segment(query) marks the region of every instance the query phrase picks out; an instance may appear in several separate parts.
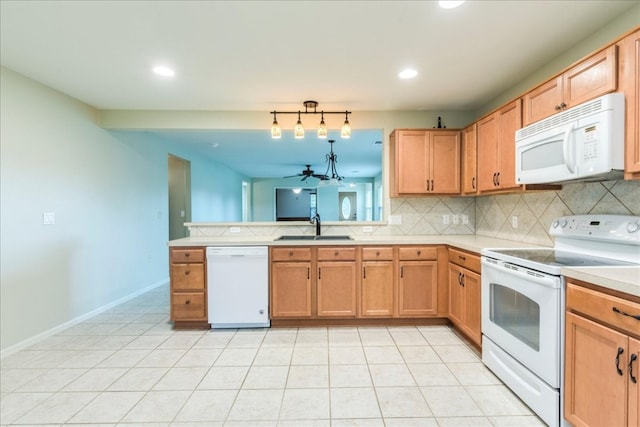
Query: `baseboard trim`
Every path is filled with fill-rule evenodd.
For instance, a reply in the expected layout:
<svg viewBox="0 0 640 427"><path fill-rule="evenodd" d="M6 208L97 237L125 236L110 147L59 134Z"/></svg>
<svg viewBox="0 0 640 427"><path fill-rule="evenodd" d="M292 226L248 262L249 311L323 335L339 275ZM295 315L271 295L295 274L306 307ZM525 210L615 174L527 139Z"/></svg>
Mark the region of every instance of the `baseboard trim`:
<svg viewBox="0 0 640 427"><path fill-rule="evenodd" d="M112 302L61 324L17 343L7 348L0 351L0 360L23 349L73 326L88 319L104 312L116 306L154 289L169 283L169 279L166 278Z"/></svg>

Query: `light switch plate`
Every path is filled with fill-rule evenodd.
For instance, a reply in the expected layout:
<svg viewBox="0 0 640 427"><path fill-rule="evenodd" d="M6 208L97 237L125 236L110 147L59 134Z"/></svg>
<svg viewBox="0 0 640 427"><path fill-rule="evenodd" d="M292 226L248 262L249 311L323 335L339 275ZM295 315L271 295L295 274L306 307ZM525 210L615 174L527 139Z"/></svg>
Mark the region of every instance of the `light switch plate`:
<svg viewBox="0 0 640 427"><path fill-rule="evenodd" d="M239 233L240 231L240 227L230 227L229 232L232 233Z"/></svg>
<svg viewBox="0 0 640 427"><path fill-rule="evenodd" d="M55 223L55 212L43 212L43 225L54 225Z"/></svg>

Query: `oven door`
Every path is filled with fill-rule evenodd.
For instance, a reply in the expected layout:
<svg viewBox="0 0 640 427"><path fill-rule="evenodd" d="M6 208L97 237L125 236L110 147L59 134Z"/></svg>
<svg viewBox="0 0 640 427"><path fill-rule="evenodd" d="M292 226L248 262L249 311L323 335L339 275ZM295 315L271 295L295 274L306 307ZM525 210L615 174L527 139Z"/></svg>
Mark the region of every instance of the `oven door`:
<svg viewBox="0 0 640 427"><path fill-rule="evenodd" d="M545 274L482 256L481 300L482 308L482 332L507 353L555 389L560 387L561 339L562 320L561 315L562 291L562 277Z"/></svg>

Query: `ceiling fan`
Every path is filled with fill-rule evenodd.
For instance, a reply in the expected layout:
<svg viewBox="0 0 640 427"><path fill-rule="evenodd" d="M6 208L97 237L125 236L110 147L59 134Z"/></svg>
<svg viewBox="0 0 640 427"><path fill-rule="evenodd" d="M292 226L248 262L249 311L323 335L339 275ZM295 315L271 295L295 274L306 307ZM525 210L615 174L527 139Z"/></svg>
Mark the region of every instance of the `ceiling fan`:
<svg viewBox="0 0 640 427"><path fill-rule="evenodd" d="M305 169L302 170L302 172L295 175L286 176L283 178L289 178L301 176L302 177L301 181L304 181L310 177L319 178L317 179L323 180L327 180L329 179L327 175L319 174L315 174L313 169L312 171L311 166L311 165L307 164Z"/></svg>

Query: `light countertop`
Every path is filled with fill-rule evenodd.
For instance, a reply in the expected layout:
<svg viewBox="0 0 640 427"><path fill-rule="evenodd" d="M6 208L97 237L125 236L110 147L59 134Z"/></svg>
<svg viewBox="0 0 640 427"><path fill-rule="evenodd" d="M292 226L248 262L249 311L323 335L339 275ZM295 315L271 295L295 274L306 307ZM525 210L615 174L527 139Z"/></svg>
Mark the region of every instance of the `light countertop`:
<svg viewBox="0 0 640 427"><path fill-rule="evenodd" d="M226 236L199 236L173 240L168 243L170 247L201 246L256 246L260 245L271 246L342 246L365 245L408 245L412 244L441 245L448 245L479 254L483 248L533 248L542 246L514 241L482 236L470 235L424 235L402 236L398 235L382 236L354 236L353 240L326 240L322 241L306 240L274 240L273 235L257 236L244 236L232 237ZM636 296L640 296L640 267L565 267L560 272L566 277L572 278Z"/></svg>

